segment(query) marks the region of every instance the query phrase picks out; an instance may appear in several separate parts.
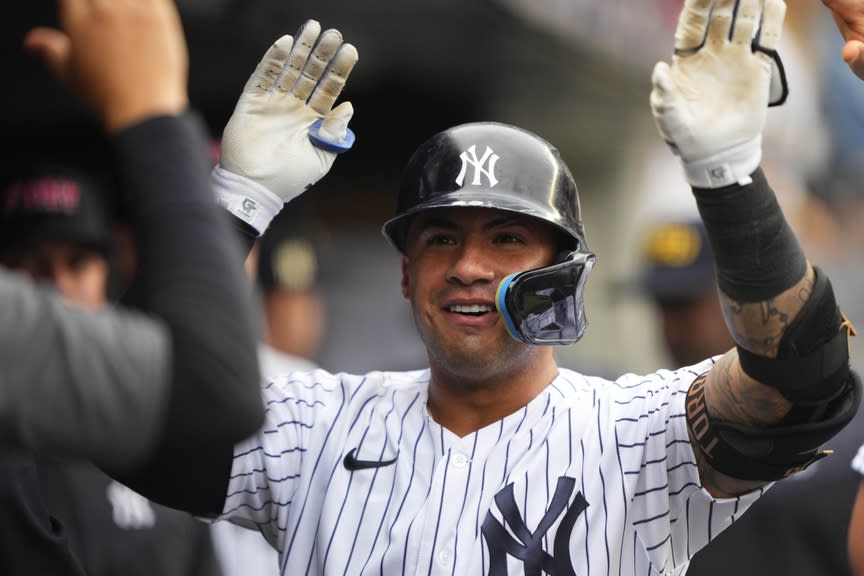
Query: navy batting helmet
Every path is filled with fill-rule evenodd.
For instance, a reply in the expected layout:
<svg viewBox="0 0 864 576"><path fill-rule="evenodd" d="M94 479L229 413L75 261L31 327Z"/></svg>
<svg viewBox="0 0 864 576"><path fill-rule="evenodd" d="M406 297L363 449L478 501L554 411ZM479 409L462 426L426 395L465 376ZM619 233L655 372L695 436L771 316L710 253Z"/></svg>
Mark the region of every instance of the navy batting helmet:
<svg viewBox="0 0 864 576"><path fill-rule="evenodd" d="M569 241L559 261L550 266L510 275L501 282L496 302L510 332L517 340L533 344L571 344L580 338L588 324L584 314L583 291L595 258L588 249L583 227L577 187L571 173L554 146L531 132L506 124L490 122L479 122L460 125L441 132L424 142L413 154L402 176L396 216L383 224L383 234L399 251L404 251L407 228L412 216L429 209L448 207L483 207L515 212L540 219L553 226Z"/></svg>

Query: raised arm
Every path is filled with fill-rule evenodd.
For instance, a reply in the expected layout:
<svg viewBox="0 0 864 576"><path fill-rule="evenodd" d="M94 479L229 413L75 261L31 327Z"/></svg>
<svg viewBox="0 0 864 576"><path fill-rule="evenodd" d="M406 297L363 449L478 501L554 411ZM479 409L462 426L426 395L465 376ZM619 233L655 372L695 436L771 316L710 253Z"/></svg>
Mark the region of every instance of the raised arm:
<svg viewBox="0 0 864 576"><path fill-rule="evenodd" d="M686 0L675 36L675 54L672 64L658 63L654 70L651 106L659 131L683 165L714 248L722 307L736 345L690 388L687 401L688 422L703 484L715 497L738 494L801 469L828 453L820 447L855 415L861 387L849 369L847 338L852 329L839 312L827 277L808 262L759 167L761 159L761 136L769 103L781 103L786 89L777 49L786 7L781 0Z"/></svg>
<svg viewBox="0 0 864 576"><path fill-rule="evenodd" d="M212 170L211 177L218 203L208 200L211 208L221 205L228 213L242 241L240 253L231 255L235 272L242 273L243 252L250 249L285 203L302 193L328 172L338 154L350 148L354 137L347 125L354 111L349 102L333 107L357 59L356 48L342 40L341 33L333 29L322 31L318 22L311 20L305 23L295 36L284 36L268 49L245 85L222 137L221 164ZM200 418L196 404L203 400L205 406L214 401L189 394L173 404L163 443L146 467L119 479L153 500L203 516L221 513L237 438L222 437L199 446L183 441L190 433L193 441L200 434L198 428L209 423ZM189 369L204 363L210 368L199 369L200 373L221 372L221 379L231 375L230 358L213 359L199 355L183 365ZM199 326L217 339L233 327L229 325L215 326L204 318ZM167 242L163 231L148 237L154 242ZM220 238L223 243L238 236L225 234ZM160 211L147 212L157 221ZM203 236L204 241L216 242L215 238ZM218 208L220 222L226 213Z"/></svg>
<svg viewBox="0 0 864 576"><path fill-rule="evenodd" d="M137 348L142 338L123 339L123 331L116 331L113 362L122 363L127 356L137 360L155 350L153 371L165 377L136 385L153 388L150 428L140 433L152 443L143 461L123 462L111 458L97 459L97 463L160 501L176 503L162 496L169 493L184 506L194 508L199 494L191 487L201 470L194 461L198 454L227 453L218 463L225 482L233 444L257 430L263 418L257 360L257 324L251 289L241 267L242 257L223 212L213 200L204 132L198 119L188 110L186 46L176 6L172 0L144 0L106 3L89 0L60 0L60 29L35 29L26 37L24 46L42 56L53 71L97 114L110 138L123 191L129 208L138 252L138 273L135 305L155 320L158 328L143 351ZM108 409L113 403L100 394L121 393L128 382L117 380L102 388L75 382L82 403L94 405L92 410ZM86 348L93 343L83 339L66 341L80 365L99 361L103 351ZM81 430L108 436L102 441L111 443L112 429L89 430L95 423L122 421L122 417L81 422ZM118 434L117 439L128 439L129 434ZM125 425L140 421L132 417Z"/></svg>
<svg viewBox="0 0 864 576"><path fill-rule="evenodd" d="M218 201L231 215L247 250L251 250L256 239L265 232L270 222L290 200L297 197L327 174L339 154L350 149L354 142L354 134L347 126L353 115L353 106L347 101L334 105L358 59L357 48L343 40L342 34L336 29L323 30L316 20L307 20L295 34L282 36L266 51L246 83L222 136L220 162L212 174Z"/></svg>

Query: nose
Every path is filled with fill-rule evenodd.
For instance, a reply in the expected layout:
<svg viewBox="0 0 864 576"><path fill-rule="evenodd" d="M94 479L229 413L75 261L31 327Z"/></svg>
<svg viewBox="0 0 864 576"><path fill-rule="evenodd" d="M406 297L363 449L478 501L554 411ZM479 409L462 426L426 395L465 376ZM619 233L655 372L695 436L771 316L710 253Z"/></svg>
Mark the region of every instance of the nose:
<svg viewBox="0 0 864 576"><path fill-rule="evenodd" d="M467 286L480 282L492 282L496 279L495 263L495 256L486 250L482 242L469 237L463 241L459 250L455 252L453 261L448 271L447 281Z"/></svg>

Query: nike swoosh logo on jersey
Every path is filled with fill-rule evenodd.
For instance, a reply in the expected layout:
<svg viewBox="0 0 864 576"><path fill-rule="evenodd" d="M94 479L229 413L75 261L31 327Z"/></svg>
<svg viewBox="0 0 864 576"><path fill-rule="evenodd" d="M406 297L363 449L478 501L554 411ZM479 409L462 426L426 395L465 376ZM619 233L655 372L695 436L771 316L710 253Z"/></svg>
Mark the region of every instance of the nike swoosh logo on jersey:
<svg viewBox="0 0 864 576"><path fill-rule="evenodd" d="M354 471L365 469L379 468L389 466L396 462L397 458L394 458L390 460L358 460L355 455L356 449L351 449L345 456L343 462L344 466L347 470Z"/></svg>

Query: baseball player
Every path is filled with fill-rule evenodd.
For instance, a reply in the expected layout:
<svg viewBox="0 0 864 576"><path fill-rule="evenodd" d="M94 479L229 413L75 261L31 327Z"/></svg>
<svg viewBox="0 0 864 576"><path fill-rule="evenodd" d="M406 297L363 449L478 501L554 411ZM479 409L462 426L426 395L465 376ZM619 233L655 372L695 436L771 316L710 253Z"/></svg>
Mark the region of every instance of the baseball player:
<svg viewBox="0 0 864 576"><path fill-rule="evenodd" d="M821 447L855 415L861 387L848 365L848 325L838 311L827 276L808 262L786 222L759 167L761 130L771 98L772 65L786 7L781 0L686 0L675 37L676 57L655 67L650 105L662 136L682 162L714 250L723 307L736 346L727 353L683 368L608 380L557 367L552 346L576 343L587 326L582 296L596 256L588 248L574 179L555 148L535 134L497 122L468 123L442 131L420 146L405 167L395 215L382 231L401 255L402 289L427 350L429 366L415 371L354 373L293 372L263 384L266 423L256 435L221 452L187 456L188 476L174 484L195 483L200 494L194 501L163 491L177 506L260 530L280 554L280 574L477 574L684 575L691 556L745 512L769 485L827 455ZM350 104L332 107L357 54L338 34L311 21L294 37L282 37L265 55L242 94L223 136L222 163L214 172L219 200L245 227L249 241L264 231L271 215L326 173L338 153L351 147Z"/></svg>

